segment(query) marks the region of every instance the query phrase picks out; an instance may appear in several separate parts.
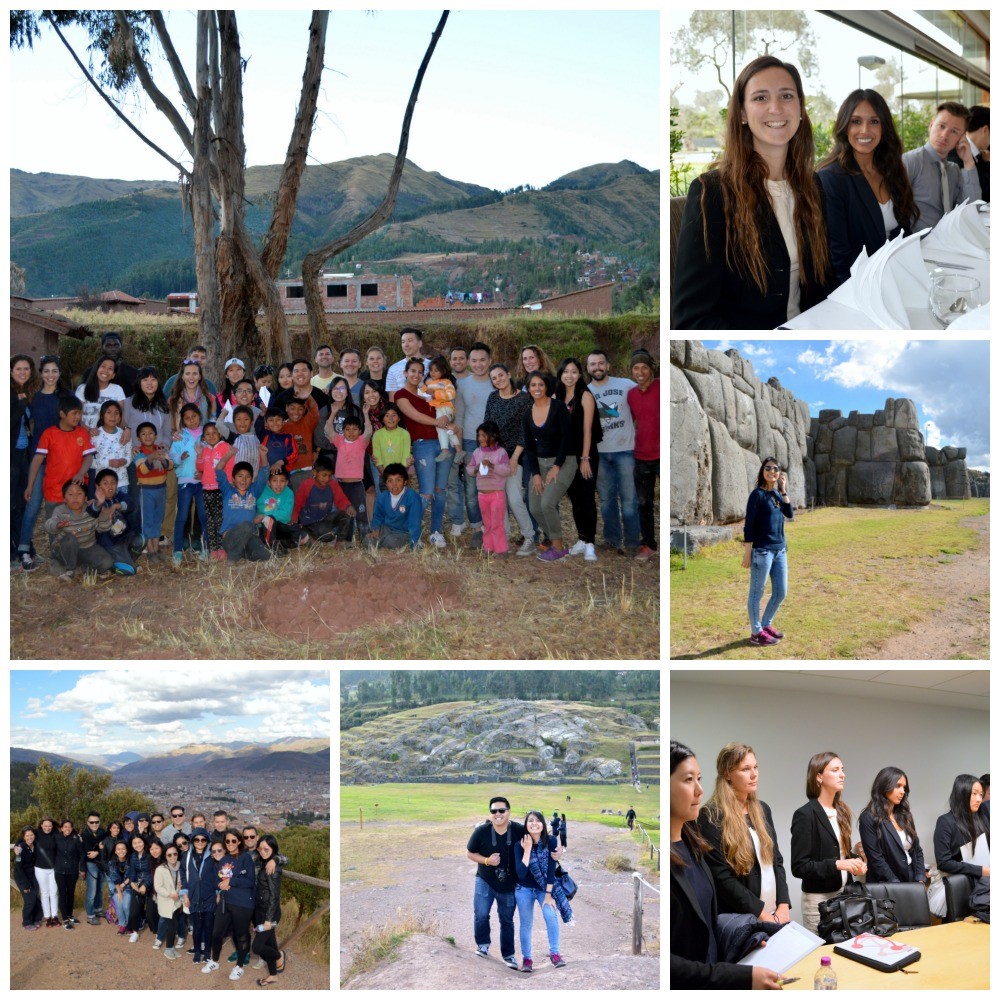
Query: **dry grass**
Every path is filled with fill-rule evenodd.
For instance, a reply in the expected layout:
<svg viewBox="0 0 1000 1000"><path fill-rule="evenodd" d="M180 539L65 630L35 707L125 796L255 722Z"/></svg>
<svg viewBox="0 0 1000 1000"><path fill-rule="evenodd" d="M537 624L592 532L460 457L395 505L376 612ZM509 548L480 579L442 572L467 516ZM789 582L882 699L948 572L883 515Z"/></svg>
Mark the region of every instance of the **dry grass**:
<svg viewBox="0 0 1000 1000"><path fill-rule="evenodd" d="M605 857L603 864L606 869L612 872L630 872L634 871L636 866L634 862L624 854L613 852Z"/></svg>
<svg viewBox="0 0 1000 1000"><path fill-rule="evenodd" d="M392 922L366 927L362 933L362 938L354 953L352 965L342 980L370 971L376 967L381 961L394 955L399 946L411 935L417 933L435 933L437 924L417 916L411 910L399 908Z"/></svg>

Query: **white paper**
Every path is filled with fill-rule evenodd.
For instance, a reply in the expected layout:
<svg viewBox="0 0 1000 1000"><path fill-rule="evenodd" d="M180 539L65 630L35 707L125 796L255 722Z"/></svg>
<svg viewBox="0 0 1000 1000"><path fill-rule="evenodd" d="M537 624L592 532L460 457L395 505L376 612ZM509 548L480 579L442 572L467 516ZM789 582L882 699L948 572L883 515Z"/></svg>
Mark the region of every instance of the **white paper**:
<svg viewBox="0 0 1000 1000"><path fill-rule="evenodd" d="M481 462L479 466L479 475L484 476L488 476L490 471L484 462Z"/></svg>
<svg viewBox="0 0 1000 1000"><path fill-rule="evenodd" d="M742 959L738 964L753 966L761 966L782 974L792 967L818 947L825 945L825 941L796 922L791 921L769 938L765 947L759 947Z"/></svg>
<svg viewBox="0 0 1000 1000"><path fill-rule="evenodd" d="M974 849L971 843L963 845L960 850L963 861L982 867L990 867L990 848L987 842L985 834L980 834L975 843Z"/></svg>
<svg viewBox="0 0 1000 1000"><path fill-rule="evenodd" d="M882 968L893 969L900 965L904 960L920 950L890 938L868 933L864 933L838 944L834 948L835 954L850 958L856 956L878 964Z"/></svg>
<svg viewBox="0 0 1000 1000"><path fill-rule="evenodd" d="M267 387L262 387L258 390L258 394L265 408L268 406L271 394Z"/></svg>

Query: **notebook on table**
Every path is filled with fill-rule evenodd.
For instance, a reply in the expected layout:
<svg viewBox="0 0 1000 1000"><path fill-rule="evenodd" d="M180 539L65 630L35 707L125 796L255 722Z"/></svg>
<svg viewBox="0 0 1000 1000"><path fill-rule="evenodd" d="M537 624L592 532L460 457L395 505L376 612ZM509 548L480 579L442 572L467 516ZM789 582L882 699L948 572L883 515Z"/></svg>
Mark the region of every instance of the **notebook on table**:
<svg viewBox="0 0 1000 1000"><path fill-rule="evenodd" d="M864 933L834 946L834 953L885 972L892 972L919 960L921 956L919 949L885 937L881 937L870 933Z"/></svg>

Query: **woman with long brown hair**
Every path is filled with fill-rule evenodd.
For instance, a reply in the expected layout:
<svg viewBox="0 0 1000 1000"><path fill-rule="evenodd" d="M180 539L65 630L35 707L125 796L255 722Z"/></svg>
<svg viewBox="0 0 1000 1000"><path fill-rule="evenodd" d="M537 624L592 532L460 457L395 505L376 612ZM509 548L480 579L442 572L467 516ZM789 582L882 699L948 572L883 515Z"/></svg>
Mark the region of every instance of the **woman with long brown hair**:
<svg viewBox="0 0 1000 1000"><path fill-rule="evenodd" d="M720 908L725 912L750 913L764 920L786 924L790 919L790 898L770 808L757 797L759 775L758 762L751 746L733 741L722 748L717 757L717 774L713 794L699 816L698 827L712 848L706 857L716 885Z"/></svg>
<svg viewBox="0 0 1000 1000"><path fill-rule="evenodd" d="M825 297L830 269L822 191L813 171L814 143L800 76L795 66L768 55L748 63L736 79L728 111L724 152L716 167L692 181L683 215L673 281L671 327L675 329L761 329L777 327Z"/></svg>
<svg viewBox="0 0 1000 1000"><path fill-rule="evenodd" d="M842 760L833 752L821 752L812 756L807 767L806 794L809 801L793 813L791 832L791 873L802 880L802 924L815 932L819 922L819 903L838 894L847 882L867 871L865 862L853 855L851 840L852 813L842 799L846 773Z"/></svg>
<svg viewBox="0 0 1000 1000"><path fill-rule="evenodd" d="M837 284L843 283L850 275L850 268L864 248L870 255L901 231L910 234L918 215L908 174L902 160L903 147L884 98L874 89L857 89L850 93L839 109L834 127L834 143L829 153L818 166L818 177L826 194L826 214L831 262Z"/></svg>

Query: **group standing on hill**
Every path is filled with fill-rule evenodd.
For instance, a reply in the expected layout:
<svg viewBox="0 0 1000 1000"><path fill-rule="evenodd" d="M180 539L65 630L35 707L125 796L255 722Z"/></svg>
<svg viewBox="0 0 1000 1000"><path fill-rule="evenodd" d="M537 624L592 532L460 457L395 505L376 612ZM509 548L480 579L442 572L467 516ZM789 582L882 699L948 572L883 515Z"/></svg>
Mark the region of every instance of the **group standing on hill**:
<svg viewBox="0 0 1000 1000"><path fill-rule="evenodd" d="M73 914L75 889L81 876L86 880L85 905L87 925L100 926L102 917L132 944L138 943L145 927L154 935L152 947L169 960L180 959L190 936L188 953L207 975L218 970L224 941L230 936L236 948L228 960L235 965L228 978L240 980L252 953L258 956L255 968L267 967L268 975L257 980L258 986L272 985L285 967L285 953L278 948L276 932L281 916L280 894L282 870L287 863L273 834L259 835L255 826L233 827L225 809L214 812L210 830L203 814L196 813L188 824L183 806L175 805L169 811L170 823L162 813L131 812L103 827L99 813L88 813L85 830L78 832L69 818L58 825L48 816L36 827L23 827L14 849L14 880L22 896L22 929L32 932L42 927L74 930L81 921Z"/></svg>
<svg viewBox="0 0 1000 1000"><path fill-rule="evenodd" d="M134 368L121 360L121 337L110 332L102 338L103 353L72 393L59 356L11 358L12 463L11 568L32 571L41 559L35 548L35 527L41 514L50 545L51 570L69 580L80 570L131 576L164 560L161 546L169 545L173 567L183 566L186 550L201 560L266 560L304 545L364 544L384 548L446 547L445 516L454 541L471 528L471 547L491 557L535 555L549 563L571 556L597 561L597 497L599 493L604 547L647 561L656 553L654 498L659 471L659 386L653 357L643 348L631 353L631 379L611 376L607 352L594 348L586 359L564 358L556 370L537 344L520 351L517 384L484 342L452 349L448 356L425 357L422 331L406 327L400 336L403 359L388 366L382 349L355 350L341 350L337 374L329 345L320 346L315 358L252 369L236 356L225 361L218 387L207 378L208 351L194 344L165 384L155 367ZM560 502L569 495L577 541L565 540ZM511 513L522 539L512 544Z"/></svg>

